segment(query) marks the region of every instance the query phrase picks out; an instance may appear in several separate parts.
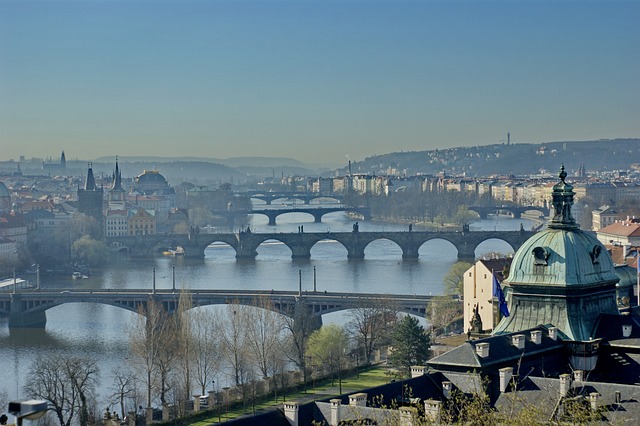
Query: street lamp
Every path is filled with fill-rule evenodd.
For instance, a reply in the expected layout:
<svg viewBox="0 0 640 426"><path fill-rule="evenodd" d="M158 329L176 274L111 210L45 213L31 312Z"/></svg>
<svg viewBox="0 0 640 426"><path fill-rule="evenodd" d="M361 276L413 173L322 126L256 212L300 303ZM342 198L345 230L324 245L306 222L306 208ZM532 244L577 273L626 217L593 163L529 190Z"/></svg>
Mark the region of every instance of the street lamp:
<svg viewBox="0 0 640 426"><path fill-rule="evenodd" d="M32 420L36 420L42 417L48 409L48 405L47 401L41 400L29 400L21 402L9 402L8 412L16 417L16 426L22 426L23 419Z"/></svg>

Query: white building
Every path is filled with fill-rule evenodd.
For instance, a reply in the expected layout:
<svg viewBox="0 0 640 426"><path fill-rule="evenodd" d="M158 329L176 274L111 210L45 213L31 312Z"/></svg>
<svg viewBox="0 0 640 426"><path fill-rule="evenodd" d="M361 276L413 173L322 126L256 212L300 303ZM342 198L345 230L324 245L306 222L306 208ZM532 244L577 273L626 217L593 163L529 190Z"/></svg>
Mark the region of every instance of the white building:
<svg viewBox="0 0 640 426"><path fill-rule="evenodd" d="M467 328L473 328L471 324L477 311L481 320L482 326L482 331L491 331L499 321L498 302L494 302L493 289L493 279L494 275L499 283L504 279L503 272L510 264L511 258L499 258L501 259L479 260L470 268L464 274L464 291L463 295L464 305L464 326Z"/></svg>

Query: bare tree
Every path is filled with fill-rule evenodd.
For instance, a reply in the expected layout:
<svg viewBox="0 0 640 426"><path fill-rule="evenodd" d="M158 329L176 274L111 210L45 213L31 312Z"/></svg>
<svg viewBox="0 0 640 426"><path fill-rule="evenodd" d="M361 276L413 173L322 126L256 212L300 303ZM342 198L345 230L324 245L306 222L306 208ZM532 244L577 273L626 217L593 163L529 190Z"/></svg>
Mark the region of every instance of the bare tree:
<svg viewBox="0 0 640 426"><path fill-rule="evenodd" d="M112 403L120 405L121 414L121 418L124 419L127 412L125 400L128 398L135 398L136 389L135 384L135 375L131 370L118 368L113 371L113 382L111 388L112 392L111 397Z"/></svg>
<svg viewBox="0 0 640 426"><path fill-rule="evenodd" d="M251 309L249 313L248 342L253 357L263 377L267 377L273 374L277 357L282 355L281 349L285 324L282 316L274 311L273 302L267 298L260 298L255 302L257 309Z"/></svg>
<svg viewBox="0 0 640 426"><path fill-rule="evenodd" d="M250 319L247 307L239 304L228 304L227 314L222 317L220 333L224 350L225 359L232 369L232 375L236 386L242 385L245 380L245 376L248 372L250 368L249 359L248 334L247 330Z"/></svg>
<svg viewBox="0 0 640 426"><path fill-rule="evenodd" d="M447 332L448 327L457 320L459 320L463 315L462 303L454 299L450 296L434 296L429 303L426 310L426 318L430 323L436 335Z"/></svg>
<svg viewBox="0 0 640 426"><path fill-rule="evenodd" d="M346 324L345 328L353 338L357 344L357 351L362 354L362 359L367 365L370 361L373 353L381 344L389 339L394 328L397 317L397 308L390 300L377 300L375 301L361 302L360 306L349 311L346 316L351 319Z"/></svg>
<svg viewBox="0 0 640 426"><path fill-rule="evenodd" d="M80 426L86 426L89 422L89 404L95 391L96 383L99 371L95 360L85 358L57 355L52 357L38 359L34 362L26 381L25 392L30 396L48 401L52 408L61 426L69 426L77 413Z"/></svg>
<svg viewBox="0 0 640 426"><path fill-rule="evenodd" d="M307 378L306 345L309 337L318 323L316 319L310 313L305 311L304 305L296 305L296 307L291 309L291 312L283 318L285 322L285 330L288 332L285 344L287 348L285 351L287 358L296 365L303 375L303 382L307 383Z"/></svg>
<svg viewBox="0 0 640 426"><path fill-rule="evenodd" d="M211 383L220 365L221 351L221 342L219 317L212 312L202 309L194 309L188 312L189 334L192 340L192 345L193 371L197 385L200 387L201 395L205 394L207 385Z"/></svg>
<svg viewBox="0 0 640 426"><path fill-rule="evenodd" d="M164 340L168 334L167 330L171 325L169 316L161 304L156 303L153 299L149 299L146 306L139 307L139 315L132 327L129 328L128 332L132 353L137 361L136 366L140 369L143 374L147 392L147 407L151 407L152 397L152 392L154 388L154 381L156 375L160 376L161 357L165 356L163 353L163 346L170 346ZM159 385L162 393L164 391L163 386Z"/></svg>

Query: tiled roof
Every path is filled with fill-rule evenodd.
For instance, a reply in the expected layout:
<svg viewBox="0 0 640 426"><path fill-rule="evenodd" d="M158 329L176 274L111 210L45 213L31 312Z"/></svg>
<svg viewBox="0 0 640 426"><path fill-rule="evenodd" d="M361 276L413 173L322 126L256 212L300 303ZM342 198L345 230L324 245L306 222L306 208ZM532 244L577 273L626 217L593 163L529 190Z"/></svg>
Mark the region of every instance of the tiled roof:
<svg viewBox="0 0 640 426"><path fill-rule="evenodd" d="M548 335L548 327L540 326L534 328L513 333L497 335L467 342L442 355L435 357L428 361L428 365L439 370L450 367L465 368L469 370L492 367L521 359L523 356L530 357L538 356L546 352L556 351L562 347L562 342L558 340L552 340ZM489 355L483 358L476 353L477 346L482 343L489 343ZM512 336L524 334L524 349L519 349L512 344ZM541 344L536 344L531 341L531 332L535 330L541 331Z"/></svg>
<svg viewBox="0 0 640 426"><path fill-rule="evenodd" d="M612 224L599 230L598 233L602 233L606 234L623 236L630 237L640 237L640 223L626 222L620 221Z"/></svg>

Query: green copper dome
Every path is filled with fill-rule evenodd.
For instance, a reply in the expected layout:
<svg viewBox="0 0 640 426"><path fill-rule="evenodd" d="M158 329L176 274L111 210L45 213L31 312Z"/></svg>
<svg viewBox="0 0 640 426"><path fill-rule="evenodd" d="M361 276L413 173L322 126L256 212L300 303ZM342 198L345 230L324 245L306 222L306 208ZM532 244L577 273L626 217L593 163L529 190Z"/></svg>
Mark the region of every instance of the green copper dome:
<svg viewBox="0 0 640 426"><path fill-rule="evenodd" d="M606 249L592 234L581 231L570 213L574 194L573 186L564 181L567 175L563 165L559 174L560 182L553 186L552 199L554 215L547 229L538 233L529 239L515 254L507 281L508 285L547 286L565 287L572 286L587 287L593 285L599 285L618 282L618 278L613 269L613 262Z"/></svg>
<svg viewBox="0 0 640 426"><path fill-rule="evenodd" d="M547 228L528 239L514 255L508 278L504 282L510 316L503 318L494 331L498 334L524 330L543 324L554 324L572 341L589 341L600 314L618 314L615 286L619 279L614 270L612 259L604 246L590 233L580 230L571 214L574 193L571 185L565 182L566 174L563 166L559 174L560 182L553 187L552 200L554 215Z"/></svg>
<svg viewBox="0 0 640 426"><path fill-rule="evenodd" d="M507 281L510 286L526 285L531 286L585 286L598 285L617 282L618 278L613 269L613 263L605 248L596 237L577 228L569 229L554 229L550 227L534 235L520 248L514 256Z"/></svg>

